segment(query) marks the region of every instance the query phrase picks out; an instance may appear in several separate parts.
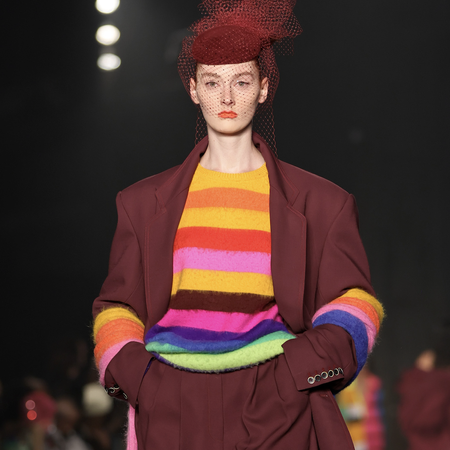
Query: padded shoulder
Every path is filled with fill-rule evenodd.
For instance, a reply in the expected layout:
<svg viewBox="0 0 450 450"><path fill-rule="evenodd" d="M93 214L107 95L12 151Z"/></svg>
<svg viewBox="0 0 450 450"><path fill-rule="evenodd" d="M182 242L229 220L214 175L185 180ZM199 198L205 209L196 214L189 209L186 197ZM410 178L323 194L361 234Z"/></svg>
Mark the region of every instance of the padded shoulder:
<svg viewBox="0 0 450 450"><path fill-rule="evenodd" d="M138 199L147 198L149 193L152 193L165 183L168 180L173 176L180 166L178 165L164 171L141 180L129 186L121 191L122 196L125 202L129 199Z"/></svg>
<svg viewBox="0 0 450 450"><path fill-rule="evenodd" d="M333 217L338 213L349 198L350 194L339 186L324 178L297 167L285 162L280 161L280 168L284 176L288 179L294 190L298 192L294 205L306 215L310 214L323 216L324 214L329 217Z"/></svg>
<svg viewBox="0 0 450 450"><path fill-rule="evenodd" d="M322 193L334 196L341 196L346 199L349 193L334 183L322 177L283 161L279 161L282 170L289 179L295 186L298 189L302 191L318 191Z"/></svg>

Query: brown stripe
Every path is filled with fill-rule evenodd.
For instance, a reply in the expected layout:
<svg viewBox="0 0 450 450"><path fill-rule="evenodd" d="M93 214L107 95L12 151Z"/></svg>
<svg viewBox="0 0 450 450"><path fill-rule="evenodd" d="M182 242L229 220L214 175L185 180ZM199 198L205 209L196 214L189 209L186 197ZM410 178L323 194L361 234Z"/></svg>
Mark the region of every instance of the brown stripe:
<svg viewBox="0 0 450 450"><path fill-rule="evenodd" d="M232 229L205 227L186 227L178 230L175 238L174 247L174 251L180 248L187 247L207 248L218 250L241 251L249 251L271 253L271 237L270 233L265 231L251 230Z"/></svg>
<svg viewBox="0 0 450 450"><path fill-rule="evenodd" d="M240 294L205 291L194 291L180 290L171 298L169 307L173 309L200 309L210 311L252 313L256 313L270 309L275 303L274 297L263 296L252 294Z"/></svg>

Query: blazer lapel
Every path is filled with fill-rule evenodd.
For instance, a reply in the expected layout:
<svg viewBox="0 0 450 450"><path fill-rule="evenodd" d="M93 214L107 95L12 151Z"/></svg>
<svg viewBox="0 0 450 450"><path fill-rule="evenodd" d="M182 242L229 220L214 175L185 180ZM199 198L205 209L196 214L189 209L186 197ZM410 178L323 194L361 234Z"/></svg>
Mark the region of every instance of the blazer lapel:
<svg viewBox="0 0 450 450"><path fill-rule="evenodd" d="M145 228L144 259L144 268L146 299L150 324L156 324L167 311L171 294L173 274L173 245L176 233L186 200L190 184L201 154L206 150L207 144L206 137L195 147L175 173L155 192L159 209Z"/></svg>
<svg viewBox="0 0 450 450"><path fill-rule="evenodd" d="M306 234L307 222L305 216L293 206L299 194L298 190L289 180L284 173L278 160L260 137L254 133L254 141L265 159L269 175L270 189L270 216L272 245L271 264L275 296L280 313L294 332L298 333L305 329L303 317L303 303L306 262Z"/></svg>

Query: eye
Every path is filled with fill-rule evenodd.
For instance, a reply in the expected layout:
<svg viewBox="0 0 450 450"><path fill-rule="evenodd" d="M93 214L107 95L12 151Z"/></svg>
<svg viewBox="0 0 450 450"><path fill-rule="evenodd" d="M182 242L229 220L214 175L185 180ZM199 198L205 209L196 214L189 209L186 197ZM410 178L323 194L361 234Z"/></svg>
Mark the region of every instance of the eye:
<svg viewBox="0 0 450 450"><path fill-rule="evenodd" d="M250 84L250 83L243 81L237 81L237 86L242 87L244 87Z"/></svg>
<svg viewBox="0 0 450 450"><path fill-rule="evenodd" d="M209 87L213 88L218 86L218 83L214 81L208 81L207 83L206 81L206 86Z"/></svg>

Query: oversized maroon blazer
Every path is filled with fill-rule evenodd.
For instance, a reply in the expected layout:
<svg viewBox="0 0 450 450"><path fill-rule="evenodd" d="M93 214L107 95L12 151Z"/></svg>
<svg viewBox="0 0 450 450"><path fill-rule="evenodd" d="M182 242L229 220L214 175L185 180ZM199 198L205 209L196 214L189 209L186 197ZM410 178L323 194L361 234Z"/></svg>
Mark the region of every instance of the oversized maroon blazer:
<svg viewBox="0 0 450 450"><path fill-rule="evenodd" d="M290 371L299 390L310 389L311 410L320 450L348 450L354 447L331 391L342 389L354 375L357 367L354 344L349 334L337 325L322 325L313 329L311 320L315 312L322 306L355 287L361 288L373 295L366 255L359 235L357 211L353 196L326 180L277 159L261 138L255 134L252 139L266 161L270 185L270 216L272 247L271 262L274 292L280 313L297 339L287 341L283 346ZM122 191L117 197L118 223L112 246L108 276L93 306L94 316L106 307L121 306L132 308L144 323L146 331L159 321L167 311L171 293L173 270L172 264L174 239L186 200L190 183L202 153L206 150L208 143L206 138L198 144L181 165L143 180ZM125 345L109 364L105 378L107 386L117 384L127 395L129 403L135 408L140 385L151 356L141 344L132 342ZM308 377L340 366L344 373L309 385Z"/></svg>

